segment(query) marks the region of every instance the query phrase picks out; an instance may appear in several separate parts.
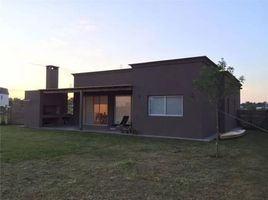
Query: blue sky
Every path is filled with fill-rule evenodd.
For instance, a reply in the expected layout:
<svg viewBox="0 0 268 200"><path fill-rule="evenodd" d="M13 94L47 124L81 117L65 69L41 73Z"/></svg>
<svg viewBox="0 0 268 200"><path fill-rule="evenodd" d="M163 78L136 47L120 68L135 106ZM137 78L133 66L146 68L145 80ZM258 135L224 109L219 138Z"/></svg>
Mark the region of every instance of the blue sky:
<svg viewBox="0 0 268 200"><path fill-rule="evenodd" d="M242 91L242 101L268 101L268 1L262 0L233 0L216 0L212 1L192 0L185 1L173 0L123 0L111 1L97 0L93 1L87 0L22 0L18 1L8 0L0 0L0 53L1 57L0 61L1 73L0 86L10 88L11 96L23 97L23 90L45 88L45 65L52 64L60 66L60 87L72 87L72 77L69 73L76 72L102 70L127 67L129 63L157 60L206 55L215 62L224 57L228 64L235 67L235 76L243 75L247 78Z"/></svg>

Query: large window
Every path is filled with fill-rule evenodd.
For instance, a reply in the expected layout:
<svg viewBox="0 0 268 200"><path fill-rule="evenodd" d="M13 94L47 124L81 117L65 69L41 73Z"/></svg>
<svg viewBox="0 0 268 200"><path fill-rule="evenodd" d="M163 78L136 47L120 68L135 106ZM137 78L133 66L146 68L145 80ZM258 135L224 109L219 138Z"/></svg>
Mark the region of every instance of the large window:
<svg viewBox="0 0 268 200"><path fill-rule="evenodd" d="M149 109L148 107L148 112L150 116L183 116L183 96L149 96L148 103Z"/></svg>

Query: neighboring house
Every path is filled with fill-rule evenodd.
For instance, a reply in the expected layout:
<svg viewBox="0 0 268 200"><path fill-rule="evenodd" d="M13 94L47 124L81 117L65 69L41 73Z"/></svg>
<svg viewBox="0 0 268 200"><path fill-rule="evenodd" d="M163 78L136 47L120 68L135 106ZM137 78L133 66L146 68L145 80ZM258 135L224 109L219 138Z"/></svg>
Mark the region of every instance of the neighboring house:
<svg viewBox="0 0 268 200"><path fill-rule="evenodd" d="M8 89L1 87L0 88L0 107L5 107L5 108L9 107L9 94Z"/></svg>
<svg viewBox="0 0 268 200"><path fill-rule="evenodd" d="M5 124L9 123L8 122L8 116L9 100L9 96L8 89L0 87L0 125Z"/></svg>
<svg viewBox="0 0 268 200"><path fill-rule="evenodd" d="M79 73L73 74L74 78L74 88L66 88L58 89L58 67L52 66L47 66L47 85L46 89L25 92L25 125L29 127L58 126L63 126L72 125L80 129L93 130L109 130L112 125L120 123L122 117L126 115L130 117L130 122L138 135L145 135L194 139L207 140L216 136L216 128L215 107L209 103L205 96L194 89L192 83L204 66L217 67L217 65L204 55L200 57L196 57L130 64L131 68L125 69L107 71ZM221 104L219 109L231 115L236 115L240 104L240 82L230 74L226 74L225 80L233 81L237 82L237 93L227 98ZM220 113L220 131L225 132L237 126L236 120L229 118ZM68 102L67 97L67 93L74 93L73 108L73 115L66 115Z"/></svg>

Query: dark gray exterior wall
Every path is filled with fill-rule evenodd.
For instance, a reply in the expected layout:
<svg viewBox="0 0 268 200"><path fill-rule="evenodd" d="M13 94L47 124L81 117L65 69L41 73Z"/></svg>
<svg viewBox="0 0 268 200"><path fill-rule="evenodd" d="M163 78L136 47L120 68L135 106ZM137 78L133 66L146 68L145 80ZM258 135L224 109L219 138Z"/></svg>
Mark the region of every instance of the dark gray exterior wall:
<svg viewBox="0 0 268 200"><path fill-rule="evenodd" d="M91 73L77 74L74 75L74 83L75 87L95 86L106 85L129 84L133 85L132 98L132 124L139 134L176 137L197 138L201 139L211 136L216 133L216 129L215 110L204 97L193 89L192 82L195 78L203 66L207 64L201 60L200 61L168 64L161 64L149 66L138 66L131 69ZM184 113L183 117L164 117L148 116L148 97L151 95L183 95L183 105Z"/></svg>
<svg viewBox="0 0 268 200"><path fill-rule="evenodd" d="M27 127L31 127L35 128L40 127L41 123L41 104L40 106L41 100L41 95L40 91L25 91L25 98L24 115L24 125Z"/></svg>
<svg viewBox="0 0 268 200"><path fill-rule="evenodd" d="M205 63L198 61L200 62L171 64L169 65L162 64L158 66L138 67L133 70L133 77L137 77L133 81L133 126L140 134L164 136L179 137L202 139L212 135L216 133L215 127L215 107L214 110L202 95L193 89L192 82L194 80ZM148 97L151 95L183 95L183 117L170 117L148 116Z"/></svg>
<svg viewBox="0 0 268 200"><path fill-rule="evenodd" d="M237 89L237 92L225 98L224 104L224 108L223 111L227 114L223 114L223 119L221 123L222 123L224 127L221 131L221 132L225 132L229 131L238 126L238 122L234 117L238 116L238 113L237 113L240 107L240 89Z"/></svg>
<svg viewBox="0 0 268 200"><path fill-rule="evenodd" d="M225 76L223 78L223 87L230 87L231 84L233 89L233 90L230 95L226 96L223 100L221 100L219 107L219 116L220 120L219 121L219 125L220 133L228 132L229 131L237 127L238 127L238 121L234 118L238 116L238 111L240 108L240 88L241 86L239 81L235 79L234 78L231 74L225 72Z"/></svg>
<svg viewBox="0 0 268 200"><path fill-rule="evenodd" d="M224 125L225 129L222 131L225 132L229 131L238 126L238 121L232 117L230 116L236 116L239 114L237 113L240 106L240 95L231 95L225 99L225 112L227 113L224 117ZM229 105L229 109L228 107Z"/></svg>
<svg viewBox="0 0 268 200"><path fill-rule="evenodd" d="M80 87L97 86L101 86L106 85L104 86L112 85L131 84L132 84L132 75L133 70L131 69L123 69L121 70L115 70L100 72L84 73L74 74L74 87Z"/></svg>

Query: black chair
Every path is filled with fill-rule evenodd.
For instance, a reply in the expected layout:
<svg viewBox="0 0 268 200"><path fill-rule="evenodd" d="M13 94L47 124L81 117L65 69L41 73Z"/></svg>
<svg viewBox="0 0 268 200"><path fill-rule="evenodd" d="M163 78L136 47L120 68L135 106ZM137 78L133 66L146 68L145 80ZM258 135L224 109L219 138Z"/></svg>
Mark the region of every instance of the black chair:
<svg viewBox="0 0 268 200"><path fill-rule="evenodd" d="M127 123L129 119L129 116L123 116L121 122L118 124L114 124L109 128L112 130L120 130L120 132L125 133L130 133L130 127Z"/></svg>
<svg viewBox="0 0 268 200"><path fill-rule="evenodd" d="M119 125L120 126L126 126L129 119L129 116L123 116L123 117Z"/></svg>
<svg viewBox="0 0 268 200"><path fill-rule="evenodd" d="M131 133L131 128L127 123L129 119L129 116L123 116L123 117L119 125L118 124L120 132L123 133Z"/></svg>

